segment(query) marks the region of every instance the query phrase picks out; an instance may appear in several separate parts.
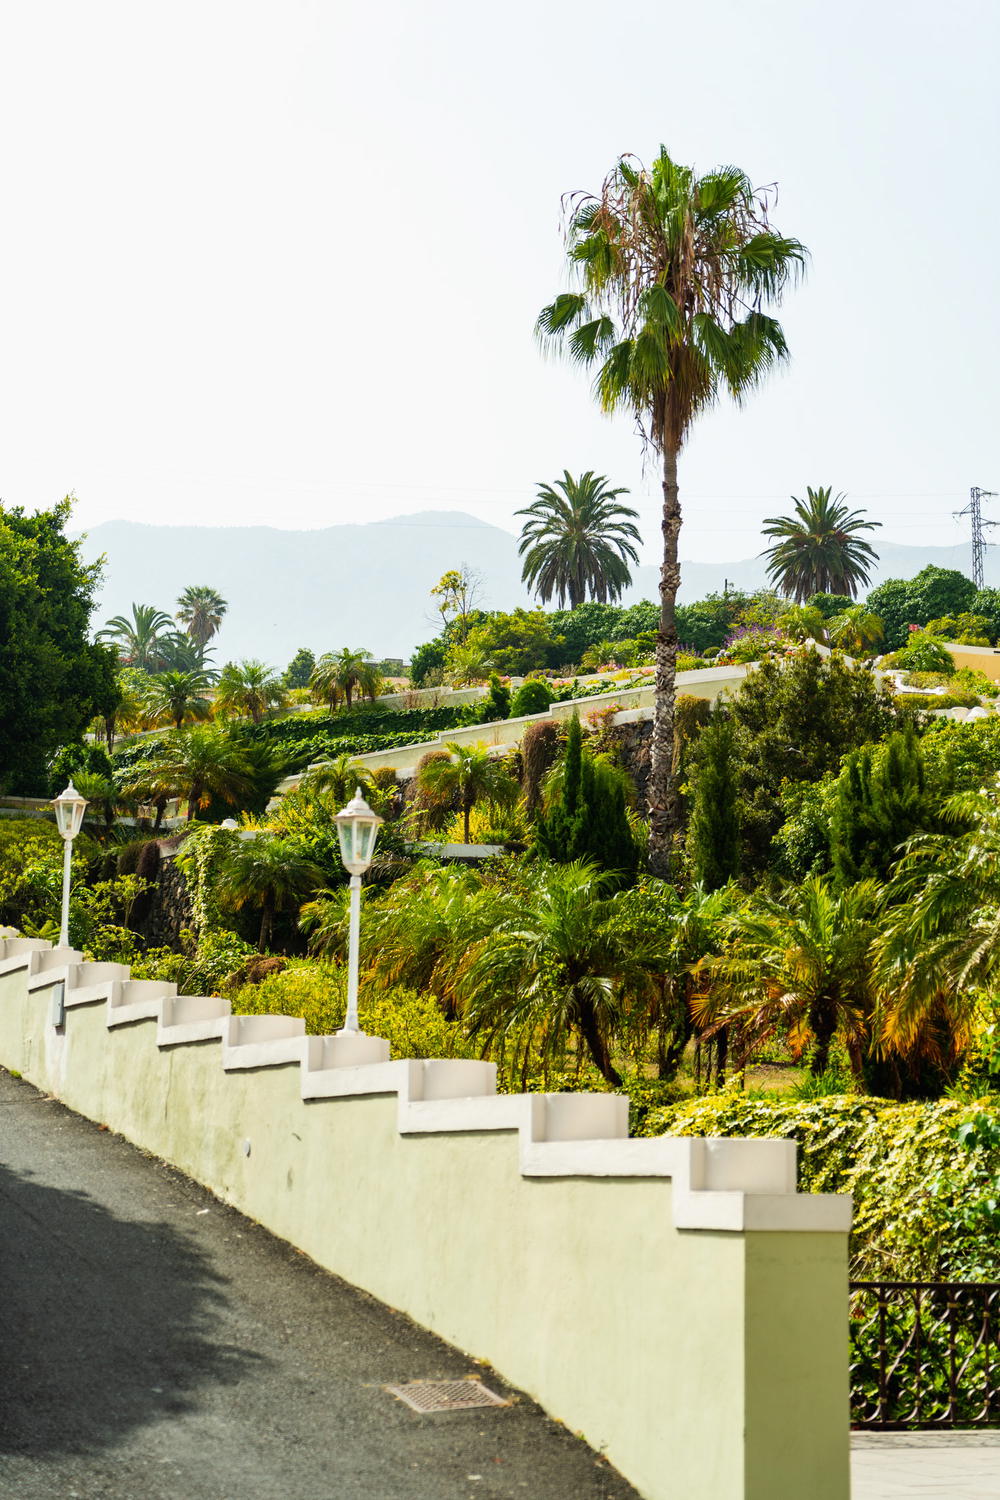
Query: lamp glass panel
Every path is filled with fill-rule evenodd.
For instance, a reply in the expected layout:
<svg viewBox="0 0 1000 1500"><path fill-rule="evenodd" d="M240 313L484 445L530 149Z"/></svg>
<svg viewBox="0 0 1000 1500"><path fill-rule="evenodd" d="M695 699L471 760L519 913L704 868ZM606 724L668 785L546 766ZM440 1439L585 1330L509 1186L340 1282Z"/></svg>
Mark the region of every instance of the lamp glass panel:
<svg viewBox="0 0 1000 1500"><path fill-rule="evenodd" d="M354 822L343 821L338 823L338 833L342 860L345 866L349 867L354 861Z"/></svg>
<svg viewBox="0 0 1000 1500"><path fill-rule="evenodd" d="M377 823L367 820L357 826L357 857L367 863L371 861L377 830Z"/></svg>

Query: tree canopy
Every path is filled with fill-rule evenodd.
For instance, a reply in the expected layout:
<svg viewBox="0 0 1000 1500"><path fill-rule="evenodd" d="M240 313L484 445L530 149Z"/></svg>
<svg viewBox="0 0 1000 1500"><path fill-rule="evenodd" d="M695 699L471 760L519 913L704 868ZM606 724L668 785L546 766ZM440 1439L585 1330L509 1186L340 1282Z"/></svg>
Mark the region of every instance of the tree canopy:
<svg viewBox="0 0 1000 1500"><path fill-rule="evenodd" d="M560 605L568 600L571 609L584 602L588 594L598 602L614 602L631 583L629 563L638 564L640 535L634 523L639 513L619 502L618 497L630 493L625 487L611 488L605 476L588 471L575 479L567 469L560 480L540 486L535 502L516 513L525 518L518 550L523 560L522 579L545 604L555 595Z"/></svg>
<svg viewBox="0 0 1000 1500"><path fill-rule="evenodd" d="M9 794L46 795L46 761L60 744L77 740L93 716L109 712L116 698L114 650L89 641L88 630L101 565L82 562L80 543L65 536L72 503L67 498L50 509L29 516L21 507L0 507L0 789Z"/></svg>
<svg viewBox="0 0 1000 1500"><path fill-rule="evenodd" d="M818 592L855 596L860 586L866 585L878 555L858 533L879 527L882 523L865 520L862 512L849 510L843 495L834 496L830 487L808 488L805 501L793 496L794 514L789 517L771 517L764 521L763 534L776 540L764 553L768 560L768 578L785 593L801 604Z"/></svg>
<svg viewBox="0 0 1000 1500"><path fill-rule="evenodd" d="M770 225L768 192L754 187L744 172L729 165L701 175L673 160L663 146L648 169L634 157L620 157L597 192L570 196L565 250L578 290L562 292L539 314L535 331L575 363L595 370L594 393L604 412L627 411L662 460L663 537L654 724L649 782L650 864L656 874L668 874L681 818L681 802L673 764L675 676L678 639L675 608L680 579L678 546L681 522L677 469L678 456L693 423L724 391L741 401L788 354L783 329L769 312L805 263L806 251L798 241L781 235Z"/></svg>

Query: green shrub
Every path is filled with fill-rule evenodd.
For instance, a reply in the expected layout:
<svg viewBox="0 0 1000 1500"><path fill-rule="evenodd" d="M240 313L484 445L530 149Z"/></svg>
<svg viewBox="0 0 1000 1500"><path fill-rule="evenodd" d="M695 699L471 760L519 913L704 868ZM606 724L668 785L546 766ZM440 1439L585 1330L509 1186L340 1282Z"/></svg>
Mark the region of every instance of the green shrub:
<svg viewBox="0 0 1000 1500"><path fill-rule="evenodd" d="M461 1023L447 1021L434 997L399 988L389 990L375 989L362 983L359 998L360 1025L367 1034L388 1039L393 1058L418 1058L479 1057L482 1050L468 1039ZM305 961L291 964L288 968L256 985L245 985L231 994L233 1014L280 1014L303 1017L308 1034L330 1035L343 1025L346 1008L346 969Z"/></svg>
<svg viewBox="0 0 1000 1500"><path fill-rule="evenodd" d="M510 707L510 716L514 718L529 715L546 713L556 697L553 691L543 679L528 679L515 691Z"/></svg>
<svg viewBox="0 0 1000 1500"><path fill-rule="evenodd" d="M993 1236L992 1265L983 1265L984 1250L978 1224L968 1222L967 1206L979 1203L995 1187L998 1149L971 1151L958 1138L959 1127L984 1115L1000 1124L1000 1101L970 1105L947 1099L929 1103L900 1104L869 1097L828 1096L797 1104L726 1092L709 1097L649 1111L639 1127L643 1135L772 1136L799 1142L798 1185L804 1192L853 1193L852 1274L859 1279L934 1279L945 1274L959 1279L974 1269L978 1278L1000 1279L1000 1240Z"/></svg>
<svg viewBox="0 0 1000 1500"><path fill-rule="evenodd" d="M904 691L894 695L894 701L898 706L913 708L930 712L939 711L955 707L976 707L979 702L978 694L970 692L951 692L944 694L928 694L908 693Z"/></svg>
<svg viewBox="0 0 1000 1500"><path fill-rule="evenodd" d="M938 640L921 631L915 632L901 649L883 659L882 665L913 671L940 673L950 677L956 672L954 660L947 648Z"/></svg>
<svg viewBox="0 0 1000 1500"><path fill-rule="evenodd" d="M953 685L976 693L981 696L993 698L1000 694L1000 684L989 677L982 671L966 666L956 671L951 679Z"/></svg>

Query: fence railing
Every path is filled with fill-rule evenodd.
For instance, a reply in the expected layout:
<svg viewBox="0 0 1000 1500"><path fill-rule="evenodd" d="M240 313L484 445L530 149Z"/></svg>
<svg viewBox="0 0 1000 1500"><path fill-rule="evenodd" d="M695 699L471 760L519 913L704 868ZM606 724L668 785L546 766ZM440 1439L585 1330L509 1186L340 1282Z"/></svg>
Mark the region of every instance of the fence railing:
<svg viewBox="0 0 1000 1500"><path fill-rule="evenodd" d="M860 1428L902 1429L1000 1426L1000 1283L860 1281L851 1283L851 1401L853 1426Z"/></svg>

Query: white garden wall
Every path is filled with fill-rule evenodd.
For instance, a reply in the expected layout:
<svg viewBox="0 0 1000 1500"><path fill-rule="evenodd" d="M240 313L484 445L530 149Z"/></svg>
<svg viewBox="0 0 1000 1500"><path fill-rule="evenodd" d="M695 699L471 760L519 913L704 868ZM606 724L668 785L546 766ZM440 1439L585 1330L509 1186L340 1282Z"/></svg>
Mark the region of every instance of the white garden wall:
<svg viewBox="0 0 1000 1500"><path fill-rule="evenodd" d="M491 1063L386 1061L387 1044L306 1037L299 1019L232 1016L220 998L177 997L171 985L131 980L122 966L80 963L79 954L12 936L0 941L0 1063L177 1167L318 1261L499 1370L607 1456L651 1500L848 1500L847 1236L850 1200L795 1193L795 1145L778 1140L627 1139L627 1100L611 1095L496 1096ZM66 1006L62 1025L53 1021L53 1000L63 985Z"/></svg>

